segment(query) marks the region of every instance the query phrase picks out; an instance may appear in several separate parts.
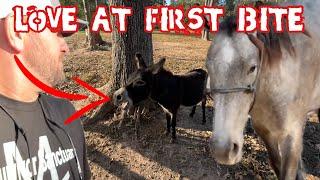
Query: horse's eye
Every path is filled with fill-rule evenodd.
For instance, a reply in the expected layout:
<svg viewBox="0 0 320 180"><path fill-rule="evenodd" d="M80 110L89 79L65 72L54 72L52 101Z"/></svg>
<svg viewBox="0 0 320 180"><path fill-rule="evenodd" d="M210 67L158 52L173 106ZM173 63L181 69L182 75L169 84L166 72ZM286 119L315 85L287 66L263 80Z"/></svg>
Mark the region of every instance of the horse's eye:
<svg viewBox="0 0 320 180"><path fill-rule="evenodd" d="M139 80L135 82L134 85L135 86L143 86L147 83L146 82L142 80Z"/></svg>
<svg viewBox="0 0 320 180"><path fill-rule="evenodd" d="M249 70L248 74L255 72L255 71L257 67L255 64L254 66L252 66Z"/></svg>

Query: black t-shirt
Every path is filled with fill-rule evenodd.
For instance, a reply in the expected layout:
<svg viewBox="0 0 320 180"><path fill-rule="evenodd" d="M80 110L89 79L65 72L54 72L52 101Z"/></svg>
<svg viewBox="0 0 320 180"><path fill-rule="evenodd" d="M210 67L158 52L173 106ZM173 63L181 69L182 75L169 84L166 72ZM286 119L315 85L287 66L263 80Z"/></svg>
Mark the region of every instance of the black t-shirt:
<svg viewBox="0 0 320 180"><path fill-rule="evenodd" d="M10 179L34 179L43 180L51 179L56 180L81 179L89 179L90 173L86 157L86 150L83 129L79 120L65 126L63 121L74 113L74 109L70 102L64 100L41 94L36 102L29 103L25 103L13 100L0 95L0 180ZM81 178L79 173L81 171Z"/></svg>

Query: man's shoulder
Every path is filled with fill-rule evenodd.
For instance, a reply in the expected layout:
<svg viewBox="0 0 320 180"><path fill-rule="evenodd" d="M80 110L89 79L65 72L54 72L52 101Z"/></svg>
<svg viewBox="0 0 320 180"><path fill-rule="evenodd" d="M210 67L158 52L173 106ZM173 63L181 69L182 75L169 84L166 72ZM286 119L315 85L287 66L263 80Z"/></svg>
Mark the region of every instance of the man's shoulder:
<svg viewBox="0 0 320 180"><path fill-rule="evenodd" d="M72 103L68 100L51 96L51 95L44 94L40 94L40 102L43 104L44 108L45 114L52 118L52 120L57 122L61 125L63 125L65 120L74 114L76 110ZM75 120L75 121L68 125L67 127L70 128L74 128L79 129L79 127L82 131L82 126L79 120Z"/></svg>
<svg viewBox="0 0 320 180"><path fill-rule="evenodd" d="M53 106L57 108L63 108L61 109L69 108L73 110L74 110L74 107L70 101L65 99L54 97L50 95L45 94L41 94L41 100L47 103L51 106Z"/></svg>
<svg viewBox="0 0 320 180"><path fill-rule="evenodd" d="M62 116L62 118L66 118L72 115L75 111L75 109L71 102L65 99L54 97L50 95L45 94L41 94L40 99L40 100L44 105L44 106L46 109L50 114L52 113L56 115Z"/></svg>

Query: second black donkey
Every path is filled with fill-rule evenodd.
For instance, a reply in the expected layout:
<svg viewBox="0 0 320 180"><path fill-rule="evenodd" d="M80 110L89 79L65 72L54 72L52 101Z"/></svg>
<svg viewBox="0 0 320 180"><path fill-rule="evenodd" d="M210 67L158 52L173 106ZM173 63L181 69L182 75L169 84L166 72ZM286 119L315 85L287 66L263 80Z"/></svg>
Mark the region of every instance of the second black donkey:
<svg viewBox="0 0 320 180"><path fill-rule="evenodd" d="M125 87L121 88L114 93L114 102L129 102L130 106L134 106L147 99L150 98L158 103L163 109L165 111L167 123L167 134L172 133L172 140L176 139L176 118L178 109L181 105L188 106L195 106L200 102L202 102L203 124L206 122L205 114L206 98L207 72L202 69L198 69L192 70L182 75L175 75L163 67L165 63L165 58L160 59L159 63L147 67L143 59L141 54L137 53L136 56L136 61L138 69L133 73L131 74ZM190 115L194 114L195 107L194 107Z"/></svg>

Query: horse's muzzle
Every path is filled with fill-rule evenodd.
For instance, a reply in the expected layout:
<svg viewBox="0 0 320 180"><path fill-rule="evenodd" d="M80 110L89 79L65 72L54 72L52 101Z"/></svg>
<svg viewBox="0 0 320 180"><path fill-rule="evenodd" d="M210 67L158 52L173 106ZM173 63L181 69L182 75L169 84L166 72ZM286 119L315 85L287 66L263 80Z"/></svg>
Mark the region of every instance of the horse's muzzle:
<svg viewBox="0 0 320 180"><path fill-rule="evenodd" d="M210 148L210 152L211 154L215 159L218 163L228 165L233 165L237 163L241 160L242 156L242 143L235 141L231 140L231 139L223 141L219 140L219 138L212 138L214 139L210 139L210 145L209 143Z"/></svg>

